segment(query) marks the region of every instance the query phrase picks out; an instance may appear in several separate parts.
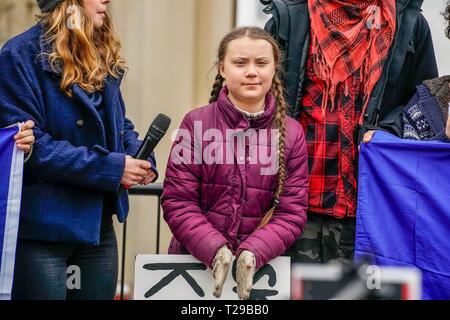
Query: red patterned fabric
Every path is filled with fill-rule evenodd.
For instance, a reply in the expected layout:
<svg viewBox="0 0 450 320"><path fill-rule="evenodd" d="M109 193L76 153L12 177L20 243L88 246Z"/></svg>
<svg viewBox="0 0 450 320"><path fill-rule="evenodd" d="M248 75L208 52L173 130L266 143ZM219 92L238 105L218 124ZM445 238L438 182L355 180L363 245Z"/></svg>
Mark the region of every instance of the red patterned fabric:
<svg viewBox="0 0 450 320"><path fill-rule="evenodd" d="M318 77L325 82L325 98L322 105L323 112L327 106L327 102L331 99L331 110L334 110L334 103L338 84L343 82L346 95L351 94L349 87L353 84L348 80L356 71L360 70L364 87L365 97L369 96L380 77L395 33L396 23L396 15L395 0L365 0L360 1L350 0L308 0L308 4L311 20L312 46L313 50L312 56L314 68Z"/></svg>
<svg viewBox="0 0 450 320"><path fill-rule="evenodd" d="M311 43L302 103L303 111L299 120L305 130L308 150L310 179L309 204L309 212L325 214L340 218L356 216L356 161L358 152L357 133L368 98L380 76L395 32L395 0L350 1L308 0L311 17Z"/></svg>

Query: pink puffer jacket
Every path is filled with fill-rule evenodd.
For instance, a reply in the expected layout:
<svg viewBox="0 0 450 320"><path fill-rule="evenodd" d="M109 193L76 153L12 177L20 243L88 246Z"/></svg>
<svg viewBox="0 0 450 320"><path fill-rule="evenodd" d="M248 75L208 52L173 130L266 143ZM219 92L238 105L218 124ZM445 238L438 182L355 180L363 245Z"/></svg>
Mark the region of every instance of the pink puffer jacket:
<svg viewBox="0 0 450 320"><path fill-rule="evenodd" d="M244 249L255 253L257 269L261 267L272 259L284 253L301 234L305 223L308 197L308 168L306 144L303 130L299 123L287 116L286 122L287 132L285 146L287 176L283 195L270 223L262 228L257 229L261 219L271 206L277 182L277 163L273 161L279 157L275 151L273 157L267 157L274 148L278 151L278 146L271 142L274 128L273 117L275 110L275 100L269 93L266 98L266 108L264 114L256 119L248 120L243 113L236 109L227 97L226 86L222 91L217 102L192 111L186 115L181 125L168 162L162 200L164 217L174 235L168 253L177 254L190 253L210 268L216 252L221 246L226 245L237 255ZM253 137L239 140L244 134ZM241 144L233 142L246 140Z"/></svg>

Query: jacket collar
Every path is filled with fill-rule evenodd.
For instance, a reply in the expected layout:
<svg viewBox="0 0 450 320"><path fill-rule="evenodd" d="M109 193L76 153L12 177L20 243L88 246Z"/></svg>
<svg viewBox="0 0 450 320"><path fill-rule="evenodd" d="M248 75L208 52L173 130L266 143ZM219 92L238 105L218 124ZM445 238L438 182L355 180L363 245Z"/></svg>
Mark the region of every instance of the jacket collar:
<svg viewBox="0 0 450 320"><path fill-rule="evenodd" d="M244 114L235 107L228 97L228 89L225 85L221 91L218 98L217 103L220 113L230 128L243 129L247 129L250 125L249 121ZM257 128L265 128L269 126L273 120L274 115L276 107L275 104L275 100L272 94L268 93L266 96L265 111L262 115L255 119L251 120L251 127L256 129Z"/></svg>
<svg viewBox="0 0 450 320"><path fill-rule="evenodd" d="M45 32L43 27L41 23L38 23L36 27L38 28L39 36L39 41L40 51L38 57L40 64L41 62L42 69L48 72L55 74L60 74L62 70L59 67L57 70L53 69L49 62L48 57L49 55L52 51L52 43L45 38Z"/></svg>

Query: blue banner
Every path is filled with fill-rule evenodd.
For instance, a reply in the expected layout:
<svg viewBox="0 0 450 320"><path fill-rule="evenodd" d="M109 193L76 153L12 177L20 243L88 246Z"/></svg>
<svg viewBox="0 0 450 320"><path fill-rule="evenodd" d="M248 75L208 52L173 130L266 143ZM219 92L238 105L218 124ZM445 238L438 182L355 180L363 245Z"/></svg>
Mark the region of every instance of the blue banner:
<svg viewBox="0 0 450 320"><path fill-rule="evenodd" d="M22 186L23 162L23 152L17 149L13 137L18 133L19 127L15 126L4 129L0 129L0 251L0 300L6 300L11 298L11 293L13 278L15 253L17 240Z"/></svg>
<svg viewBox="0 0 450 320"><path fill-rule="evenodd" d="M378 265L411 266L418 267L422 271L423 287L423 299L450 299L450 144L436 141L423 141L403 140L384 132L376 132L372 142L361 145L359 180L355 257L358 262L362 256L372 256Z"/></svg>

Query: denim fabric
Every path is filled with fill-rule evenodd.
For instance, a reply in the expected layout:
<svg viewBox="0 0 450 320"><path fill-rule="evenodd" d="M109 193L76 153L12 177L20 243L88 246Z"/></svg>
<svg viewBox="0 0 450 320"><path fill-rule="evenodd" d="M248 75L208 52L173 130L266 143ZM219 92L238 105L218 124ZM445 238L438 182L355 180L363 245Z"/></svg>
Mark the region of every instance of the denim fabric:
<svg viewBox="0 0 450 320"><path fill-rule="evenodd" d="M102 223L100 245L96 246L83 245L67 243L47 242L18 239L12 299L15 300L109 300L114 298L116 290L118 271L118 262L117 241L111 217L104 218ZM76 282L73 276L75 272L68 266L78 266L80 271L80 289L68 289L67 282L73 286Z"/></svg>

